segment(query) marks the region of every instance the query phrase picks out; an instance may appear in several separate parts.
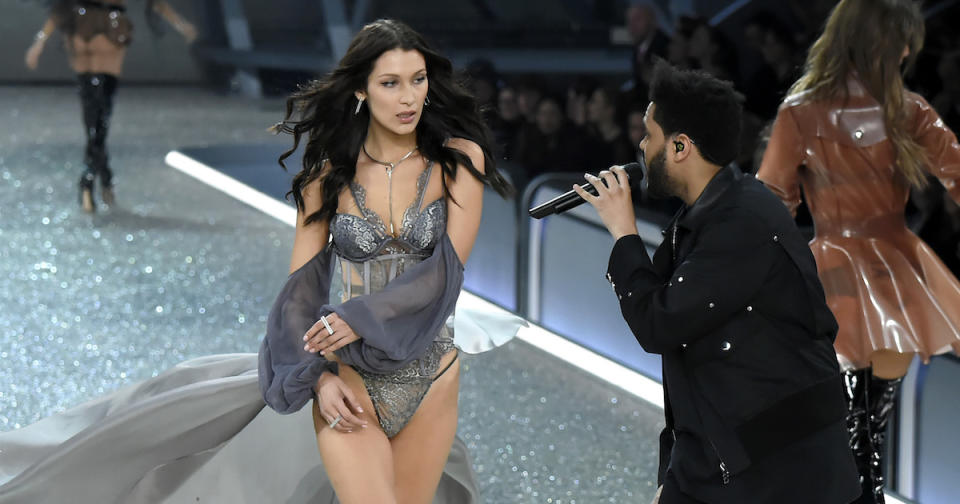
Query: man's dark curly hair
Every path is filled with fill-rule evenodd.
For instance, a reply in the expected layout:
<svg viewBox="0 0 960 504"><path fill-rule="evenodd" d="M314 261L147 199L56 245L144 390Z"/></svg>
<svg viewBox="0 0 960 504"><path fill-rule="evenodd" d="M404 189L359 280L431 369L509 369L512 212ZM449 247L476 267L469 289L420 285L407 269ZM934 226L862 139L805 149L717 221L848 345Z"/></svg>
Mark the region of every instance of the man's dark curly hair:
<svg viewBox="0 0 960 504"><path fill-rule="evenodd" d="M738 156L740 142L743 96L735 90L732 83L720 80L702 71L679 70L661 60L655 67L653 80L650 87L649 98L656 106L653 118L662 129L665 137L682 133L691 138L706 161L724 167Z"/></svg>

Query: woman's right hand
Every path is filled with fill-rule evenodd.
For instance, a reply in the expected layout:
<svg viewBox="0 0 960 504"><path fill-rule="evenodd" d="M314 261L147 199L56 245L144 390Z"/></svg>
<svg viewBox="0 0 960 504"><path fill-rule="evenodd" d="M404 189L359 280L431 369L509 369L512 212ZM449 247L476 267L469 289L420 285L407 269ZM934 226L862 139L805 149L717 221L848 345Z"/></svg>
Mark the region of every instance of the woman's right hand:
<svg viewBox="0 0 960 504"><path fill-rule="evenodd" d="M187 45L192 45L197 38L198 34L197 28L193 24L186 21L181 21L178 25L178 30L181 34L185 41Z"/></svg>
<svg viewBox="0 0 960 504"><path fill-rule="evenodd" d="M333 428L339 432L348 433L358 428L366 428L367 422L355 415L364 412L353 392L339 376L330 372L324 372L318 380L316 388L320 411L325 421L329 425L340 419Z"/></svg>
<svg viewBox="0 0 960 504"><path fill-rule="evenodd" d="M37 41L30 46L27 51L25 57L25 63L28 69L32 71L36 69L38 65L38 61L41 53L42 53L44 47L43 42Z"/></svg>

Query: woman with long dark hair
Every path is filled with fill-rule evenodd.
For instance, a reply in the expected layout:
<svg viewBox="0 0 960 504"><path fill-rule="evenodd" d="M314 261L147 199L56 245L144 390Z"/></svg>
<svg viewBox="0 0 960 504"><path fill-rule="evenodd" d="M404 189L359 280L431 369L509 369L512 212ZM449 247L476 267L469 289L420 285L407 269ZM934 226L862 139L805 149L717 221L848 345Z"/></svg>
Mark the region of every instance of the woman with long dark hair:
<svg viewBox="0 0 960 504"><path fill-rule="evenodd" d="M267 404L284 414L301 408L312 396L317 443L328 475L342 503L394 502L431 503L456 433L459 366L451 328L447 323L463 281L462 272L479 229L484 184L507 196L511 189L494 167L490 136L474 99L455 81L451 63L428 46L421 36L401 22L382 19L363 27L334 71L300 90L287 101L287 119L276 128L294 135L293 153L305 136L303 169L295 176L291 192L299 210L289 280L277 300L261 353L261 384Z"/></svg>
<svg viewBox="0 0 960 504"><path fill-rule="evenodd" d="M113 106L113 99L121 76L127 48L132 41L133 26L127 17L125 0L56 0L50 8L50 15L24 56L26 65L31 71L36 68L47 41L56 29L62 34L72 70L77 74L86 139L84 162L86 168L79 181L79 196L82 209L89 213L95 212L94 183L99 178L101 189L101 200L108 205L114 204L113 173L109 166L106 142ZM197 34L195 27L184 19L164 0L145 0L145 8L149 24L155 33L160 31L158 17L162 17L180 33L188 43L192 43Z"/></svg>
<svg viewBox="0 0 960 504"><path fill-rule="evenodd" d="M303 169L295 176L291 193L299 209L289 276L271 310L259 354L214 355L186 361L156 376L0 436L0 504L30 502L152 502L414 503L475 504L480 496L465 442L456 437L460 347L476 354L508 341L524 322L466 304L454 311L463 279L463 267L477 237L485 183L506 195L511 189L495 169L487 131L475 101L455 79L450 62L433 51L417 33L402 23L383 19L363 28L334 72L304 87L289 100L286 119L275 128L294 134L294 151L304 139Z"/></svg>
<svg viewBox="0 0 960 504"><path fill-rule="evenodd" d="M834 8L819 39L811 47L803 76L795 83L780 108L758 175L794 212L800 202L801 186L815 224L816 235L811 244L827 300L840 325L835 345L844 373L848 404L848 429L864 488L859 502L883 502L882 453L887 422L901 381L916 354L926 363L932 355L960 350L960 284L930 248L906 228L904 210L911 186L923 187L931 176L939 178L954 199L960 202L960 144L923 97L904 89L903 74L919 53L924 36L924 22L917 2L910 0L841 0Z"/></svg>

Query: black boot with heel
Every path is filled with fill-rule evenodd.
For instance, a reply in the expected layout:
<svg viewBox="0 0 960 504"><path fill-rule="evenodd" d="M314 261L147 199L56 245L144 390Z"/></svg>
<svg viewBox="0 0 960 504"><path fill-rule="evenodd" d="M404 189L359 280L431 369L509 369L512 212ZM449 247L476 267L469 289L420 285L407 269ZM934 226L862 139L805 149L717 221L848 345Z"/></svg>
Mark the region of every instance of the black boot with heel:
<svg viewBox="0 0 960 504"><path fill-rule="evenodd" d="M850 447L854 455L861 481L862 494L853 504L885 504L884 491L883 459L888 422L894 408L902 378L888 380L873 375L871 368L848 370L843 373L844 389L848 407L847 426Z"/></svg>
<svg viewBox="0 0 960 504"><path fill-rule="evenodd" d="M102 200L106 205L113 205L115 201L113 189L113 174L109 166L106 143L113 103L113 99L117 86L117 78L113 75L98 73L84 73L78 75L86 138L85 164L87 168L80 181L81 204L84 211L91 212L95 211L96 206L93 200L93 183L96 178L100 179Z"/></svg>
<svg viewBox="0 0 960 504"><path fill-rule="evenodd" d="M99 107L97 95L98 91L93 83L93 74L87 73L78 74L79 95L81 100L86 146L84 159L85 169L78 183L80 207L87 213L93 213L96 209L93 193L97 172L94 139L99 112Z"/></svg>

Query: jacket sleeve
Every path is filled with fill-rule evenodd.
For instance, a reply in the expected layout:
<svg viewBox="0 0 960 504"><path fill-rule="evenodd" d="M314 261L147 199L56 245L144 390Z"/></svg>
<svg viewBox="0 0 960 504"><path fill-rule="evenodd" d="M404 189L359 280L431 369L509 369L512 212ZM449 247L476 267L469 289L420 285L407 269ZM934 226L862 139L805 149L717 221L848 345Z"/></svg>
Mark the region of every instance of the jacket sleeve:
<svg viewBox="0 0 960 504"><path fill-rule="evenodd" d="M920 145L925 149L928 160L928 168L931 173L938 178L954 200L960 205L960 145L954 132L949 129L936 112L923 97L916 95L915 137Z"/></svg>
<svg viewBox="0 0 960 504"><path fill-rule="evenodd" d="M661 354L697 340L719 328L738 311L745 309L762 286L778 253L778 236L768 230L758 218L742 211L729 211L715 217L696 236L696 243L670 278L662 278L656 273L639 236L629 235L617 240L609 261L608 276L619 298L622 315L639 343L647 352Z"/></svg>
<svg viewBox="0 0 960 504"><path fill-rule="evenodd" d="M260 345L258 379L263 399L271 408L282 414L296 413L313 395L313 388L323 371L337 372L337 365L321 356L304 350L302 337L321 315L320 307L327 303L329 294L332 247L327 247L289 276L269 313L266 334Z"/></svg>
<svg viewBox="0 0 960 504"><path fill-rule="evenodd" d="M801 202L798 171L804 160L803 141L795 118L790 108L786 106L782 106L779 111L765 152L759 169L756 176L787 205L791 215L795 216L797 209Z"/></svg>
<svg viewBox="0 0 960 504"><path fill-rule="evenodd" d="M463 282L463 267L448 236L444 234L429 258L407 269L387 284L382 290L366 295L355 297L339 305L326 305L321 308L321 314L336 312L361 339L335 351L344 363L362 368L372 372L389 372L400 368L423 354L454 310Z"/></svg>

